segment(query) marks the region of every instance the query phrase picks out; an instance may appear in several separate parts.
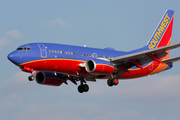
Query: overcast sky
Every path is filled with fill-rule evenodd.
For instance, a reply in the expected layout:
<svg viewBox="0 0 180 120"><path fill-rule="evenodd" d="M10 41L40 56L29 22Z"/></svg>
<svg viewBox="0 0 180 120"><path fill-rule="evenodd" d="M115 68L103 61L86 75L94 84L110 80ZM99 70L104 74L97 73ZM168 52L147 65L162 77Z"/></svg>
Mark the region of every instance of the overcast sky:
<svg viewBox="0 0 180 120"><path fill-rule="evenodd" d="M96 82L88 82L90 89L88 93L79 94L77 90L77 86L70 82L69 85L62 84L60 87L45 86L37 84L35 81L29 82L27 78L29 74L19 71L19 68L7 60L7 55L19 46L23 44L34 42L49 42L82 46L86 45L89 47L101 48L112 47L117 50L124 51L129 51L144 46L148 41L160 20L166 9L171 9L175 11L175 15L173 29L172 43L180 42L179 36L180 34L180 0L174 0L100 0L92 1L82 0L71 0L67 1L61 0L1 0L0 5L0 65L1 74L0 87L0 119L5 120L30 120L34 119L53 120L67 119L80 120L154 120L179 120L180 96L180 62L176 62L171 70L166 71L152 76L142 78L120 81L119 86L107 87L107 80L99 80ZM176 49L171 51L170 57L180 56L180 49Z"/></svg>

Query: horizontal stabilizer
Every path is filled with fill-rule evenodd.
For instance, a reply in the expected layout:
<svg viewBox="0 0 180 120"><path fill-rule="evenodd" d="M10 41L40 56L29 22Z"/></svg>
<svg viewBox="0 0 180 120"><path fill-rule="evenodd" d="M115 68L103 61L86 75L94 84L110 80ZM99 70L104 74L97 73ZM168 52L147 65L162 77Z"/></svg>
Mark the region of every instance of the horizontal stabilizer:
<svg viewBox="0 0 180 120"><path fill-rule="evenodd" d="M167 64L171 62L175 62L180 60L180 57L174 57L176 58L165 59L167 60L162 60L162 63L167 63Z"/></svg>

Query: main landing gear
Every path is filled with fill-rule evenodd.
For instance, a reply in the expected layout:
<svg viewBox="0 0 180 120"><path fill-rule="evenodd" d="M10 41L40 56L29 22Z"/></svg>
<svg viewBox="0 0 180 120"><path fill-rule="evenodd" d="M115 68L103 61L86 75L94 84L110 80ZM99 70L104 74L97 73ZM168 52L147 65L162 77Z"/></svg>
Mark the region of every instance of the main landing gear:
<svg viewBox="0 0 180 120"><path fill-rule="evenodd" d="M90 87L86 84L83 84L83 82L85 82L83 79L79 81L82 83L78 86L78 89L79 93L88 92L89 88Z"/></svg>
<svg viewBox="0 0 180 120"><path fill-rule="evenodd" d="M113 79L109 78L107 81L108 86L110 86L110 87L114 85L118 85L119 81L118 79Z"/></svg>
<svg viewBox="0 0 180 120"><path fill-rule="evenodd" d="M86 84L82 84L84 85L80 85L78 86L78 90L80 93L87 92L88 92L89 88L90 87Z"/></svg>

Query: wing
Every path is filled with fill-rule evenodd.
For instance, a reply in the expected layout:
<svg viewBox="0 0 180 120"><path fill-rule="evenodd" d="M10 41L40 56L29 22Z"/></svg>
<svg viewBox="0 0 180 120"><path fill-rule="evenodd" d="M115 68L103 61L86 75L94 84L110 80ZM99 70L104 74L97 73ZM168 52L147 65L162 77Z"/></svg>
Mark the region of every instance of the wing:
<svg viewBox="0 0 180 120"><path fill-rule="evenodd" d="M142 69L143 69L142 65L146 64L155 60L160 63L167 63L176 61L180 60L180 57L164 60L159 59L164 57L168 54L167 51L173 49L174 49L178 47L180 47L180 43L176 43L176 44L169 45L161 47L154 49L144 51L130 54L118 57L113 58L110 60L115 66L119 66L117 68L117 75L115 76L120 76L122 74L126 72L130 72L129 71L128 69L134 66L136 66Z"/></svg>
<svg viewBox="0 0 180 120"><path fill-rule="evenodd" d="M169 45L162 47L161 47L154 49L144 51L136 53L131 54L118 57L112 58L111 61L112 63L119 64L124 63L124 62L129 60L130 59L135 59L146 56L149 54L163 53L164 52L168 50L174 49L178 47L180 47L180 43L176 43L176 44Z"/></svg>

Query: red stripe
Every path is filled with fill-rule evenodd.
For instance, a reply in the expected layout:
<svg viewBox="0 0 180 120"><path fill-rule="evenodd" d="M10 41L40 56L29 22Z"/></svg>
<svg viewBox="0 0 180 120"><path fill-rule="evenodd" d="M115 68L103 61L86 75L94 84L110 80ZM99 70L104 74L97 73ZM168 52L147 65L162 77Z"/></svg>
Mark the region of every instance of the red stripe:
<svg viewBox="0 0 180 120"><path fill-rule="evenodd" d="M168 45L168 43L169 43L171 39L170 39L172 34L172 30L173 22L174 17L173 17L170 23L163 36L161 40L157 46L157 48L160 47Z"/></svg>
<svg viewBox="0 0 180 120"><path fill-rule="evenodd" d="M129 69L130 73L127 72L117 78L122 79L136 78L149 75L151 72L152 74L152 71L156 70L156 69L159 65L160 64L156 61L153 61L153 67L152 64L147 65L149 66L144 67L143 71L142 69L135 69L133 70Z"/></svg>

